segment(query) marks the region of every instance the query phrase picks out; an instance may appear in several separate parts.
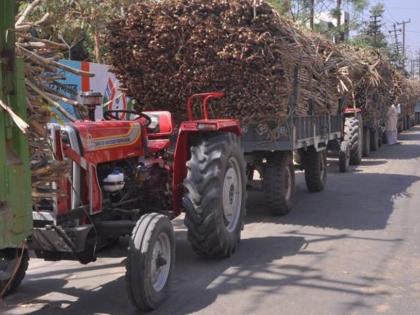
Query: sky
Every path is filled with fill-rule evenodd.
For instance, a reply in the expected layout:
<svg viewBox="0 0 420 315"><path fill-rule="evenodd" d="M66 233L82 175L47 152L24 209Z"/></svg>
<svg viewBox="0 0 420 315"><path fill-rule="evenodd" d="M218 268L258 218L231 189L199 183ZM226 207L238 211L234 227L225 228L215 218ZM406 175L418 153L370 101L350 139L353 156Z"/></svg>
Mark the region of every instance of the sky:
<svg viewBox="0 0 420 315"><path fill-rule="evenodd" d="M385 11L383 19L383 29L386 35L391 36L388 32L393 29L393 25L395 22L399 22L411 20L412 23L406 24L406 51L408 59L411 59L415 56L419 56L420 46L420 0L385 0L381 1L375 0L368 1L372 4L380 2L385 5ZM369 18L369 12L364 13L365 18ZM399 41L402 43L402 35L400 35ZM401 29L402 25L397 27ZM394 42L393 37L392 42ZM389 40L391 40L389 36Z"/></svg>

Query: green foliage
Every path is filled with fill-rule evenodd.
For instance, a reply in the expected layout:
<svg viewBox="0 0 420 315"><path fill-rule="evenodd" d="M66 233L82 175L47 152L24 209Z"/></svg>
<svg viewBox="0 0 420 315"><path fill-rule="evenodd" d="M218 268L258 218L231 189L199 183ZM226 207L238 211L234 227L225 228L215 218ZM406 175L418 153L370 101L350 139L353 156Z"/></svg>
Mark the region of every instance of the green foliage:
<svg viewBox="0 0 420 315"><path fill-rule="evenodd" d="M384 5L382 3L378 3L370 8L369 12L372 19L371 21L364 24L360 33L352 39L351 44L358 46L365 47L369 47L378 49L382 54L386 55L391 59L399 58L398 56L394 56L394 54L386 39L386 37L382 30L381 22L385 11ZM375 15L378 22L375 25L374 19Z"/></svg>
<svg viewBox="0 0 420 315"><path fill-rule="evenodd" d="M383 17L383 15L385 11L385 7L383 3L377 3L377 4L371 7L370 10L370 14L373 16Z"/></svg>
<svg viewBox="0 0 420 315"><path fill-rule="evenodd" d="M105 53L103 47L103 35L107 23L114 17L124 13L124 7L136 1L134 0L50 0L44 2L40 5L32 18L35 20L40 18L44 13L49 12L50 16L46 24L39 28L37 35L43 38L51 38L57 41L61 41L61 37L71 46L76 45L72 50L72 59L86 59L98 62L101 62ZM20 11L27 5L26 1L21 3Z"/></svg>
<svg viewBox="0 0 420 315"><path fill-rule="evenodd" d="M291 9L291 4L292 0L268 0L268 1L280 14L285 15L289 14Z"/></svg>
<svg viewBox="0 0 420 315"><path fill-rule="evenodd" d="M367 6L368 0L314 0L315 21L317 14L324 12L329 12L331 17L336 19L343 14L343 7L346 5L350 5L353 9L353 13L350 21L350 25L342 25L334 27L328 26L324 23L314 25L314 30L330 37L336 37L344 33L349 30L356 30L360 28L360 20L357 15L362 12L365 8ZM311 14L311 0L267 0L281 13L288 16L298 23L309 27L309 23Z"/></svg>

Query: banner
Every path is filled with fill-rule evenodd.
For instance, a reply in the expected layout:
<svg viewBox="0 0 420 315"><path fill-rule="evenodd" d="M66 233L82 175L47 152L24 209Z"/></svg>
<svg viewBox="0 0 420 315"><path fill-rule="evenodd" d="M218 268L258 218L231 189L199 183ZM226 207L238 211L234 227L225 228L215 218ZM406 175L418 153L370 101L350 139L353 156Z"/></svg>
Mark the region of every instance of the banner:
<svg viewBox="0 0 420 315"><path fill-rule="evenodd" d="M76 75L72 73L62 70L61 74L63 75L64 79L59 81L59 85L52 87L64 95L70 98L75 98L81 102L80 95L82 92L91 91L101 93L103 97L102 102L102 106L97 107L95 114L95 120L103 119L103 110L131 110L133 107L133 102L127 97L119 91L119 83L114 74L109 71L109 66L102 64L93 63L68 60L60 60L60 63L74 68L92 73L94 77ZM78 118L81 117L74 106L67 104L62 104L64 108Z"/></svg>

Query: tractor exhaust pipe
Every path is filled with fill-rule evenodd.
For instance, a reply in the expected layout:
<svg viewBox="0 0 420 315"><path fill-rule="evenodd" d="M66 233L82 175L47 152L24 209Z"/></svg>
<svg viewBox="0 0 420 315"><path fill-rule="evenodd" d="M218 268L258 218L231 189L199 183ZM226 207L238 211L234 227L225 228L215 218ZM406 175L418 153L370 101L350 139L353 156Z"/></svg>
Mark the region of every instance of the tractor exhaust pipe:
<svg viewBox="0 0 420 315"><path fill-rule="evenodd" d="M95 121L95 113L96 107L101 105L102 103L102 94L98 92L88 91L89 92L85 92L81 93L80 98L81 98L81 102L87 109L88 113L88 117L90 121Z"/></svg>

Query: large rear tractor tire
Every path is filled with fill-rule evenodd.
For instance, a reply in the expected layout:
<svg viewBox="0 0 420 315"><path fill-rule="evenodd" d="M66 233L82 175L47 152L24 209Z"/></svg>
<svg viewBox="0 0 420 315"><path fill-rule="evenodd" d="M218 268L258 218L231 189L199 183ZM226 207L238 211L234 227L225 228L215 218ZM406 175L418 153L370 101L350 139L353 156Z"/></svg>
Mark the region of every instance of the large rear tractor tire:
<svg viewBox="0 0 420 315"><path fill-rule="evenodd" d="M129 244L126 266L126 278L128 295L132 303L136 309L144 311L150 311L156 309L165 299L169 293L170 280L174 266L175 258L175 245L173 229L171 222L166 216L156 213L150 213L144 215L138 220L131 237Z"/></svg>
<svg viewBox="0 0 420 315"><path fill-rule="evenodd" d="M280 153L273 153L268 156L267 159L264 170L263 183L263 188L265 196L265 199L273 215L285 215L291 211L293 206L293 201L295 177L292 153L286 152Z"/></svg>
<svg viewBox="0 0 420 315"><path fill-rule="evenodd" d="M363 157L367 157L370 155L371 151L371 129L369 128L364 128L363 133Z"/></svg>
<svg viewBox="0 0 420 315"><path fill-rule="evenodd" d="M349 144L350 156L350 165L359 165L362 160L362 132L361 121L357 117L351 116L353 117L346 117L344 125L344 140Z"/></svg>
<svg viewBox="0 0 420 315"><path fill-rule="evenodd" d="M191 157L187 164L187 175L184 181L185 193L183 200L183 204L186 212L185 223L188 229L188 237L193 249L199 256L209 258L221 258L228 257L235 252L240 240L240 235L243 225L243 218L245 214L246 190L246 165L241 145L240 138L232 133L219 133L201 136L191 147Z"/></svg>
<svg viewBox="0 0 420 315"><path fill-rule="evenodd" d="M326 151L321 151L317 152L312 146L308 150L303 153L304 158L305 178L306 183L308 191L313 192L319 192L323 190L326 184L327 178L327 166Z"/></svg>
<svg viewBox="0 0 420 315"><path fill-rule="evenodd" d="M19 286L24 278L28 267L29 261L29 257L26 249L8 248L6 249L0 250L0 294L3 294L5 296L10 294L16 291Z"/></svg>

